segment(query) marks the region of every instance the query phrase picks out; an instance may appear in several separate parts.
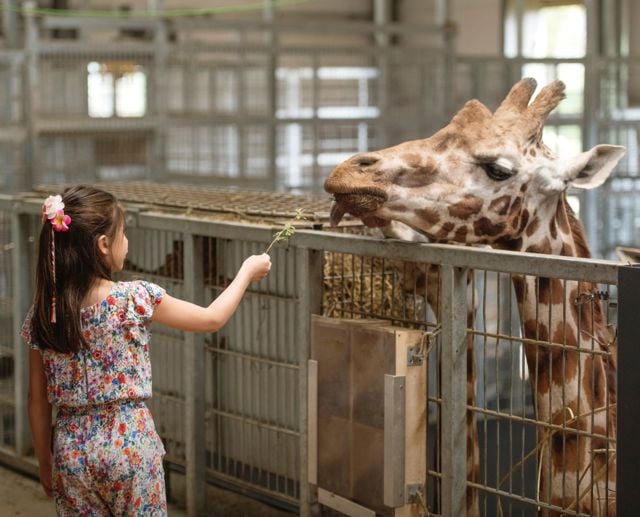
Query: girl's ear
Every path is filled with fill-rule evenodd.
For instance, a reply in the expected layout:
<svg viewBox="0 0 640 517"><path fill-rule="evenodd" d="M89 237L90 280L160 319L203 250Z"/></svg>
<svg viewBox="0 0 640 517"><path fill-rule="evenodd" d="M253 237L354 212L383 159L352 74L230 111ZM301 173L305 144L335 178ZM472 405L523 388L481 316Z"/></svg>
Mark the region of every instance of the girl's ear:
<svg viewBox="0 0 640 517"><path fill-rule="evenodd" d="M103 234L104 235L100 235L97 241L98 251L106 257L109 253L109 244L107 236Z"/></svg>

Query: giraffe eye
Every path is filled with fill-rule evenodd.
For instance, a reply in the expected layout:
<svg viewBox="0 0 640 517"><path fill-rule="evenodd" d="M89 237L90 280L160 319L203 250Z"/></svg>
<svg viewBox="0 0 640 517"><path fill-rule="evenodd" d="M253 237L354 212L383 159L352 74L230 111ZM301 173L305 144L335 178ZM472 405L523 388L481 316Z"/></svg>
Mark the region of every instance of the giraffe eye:
<svg viewBox="0 0 640 517"><path fill-rule="evenodd" d="M490 162L486 163L482 163L481 166L489 178L495 181L503 181L508 179L514 175L515 171L496 162Z"/></svg>

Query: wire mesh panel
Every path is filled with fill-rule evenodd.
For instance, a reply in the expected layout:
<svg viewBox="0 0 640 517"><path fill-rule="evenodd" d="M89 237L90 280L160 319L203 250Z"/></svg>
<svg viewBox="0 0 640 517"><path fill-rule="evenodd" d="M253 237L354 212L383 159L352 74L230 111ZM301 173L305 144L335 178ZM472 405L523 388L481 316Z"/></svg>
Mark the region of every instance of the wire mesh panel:
<svg viewBox="0 0 640 517"><path fill-rule="evenodd" d="M480 492L480 510L483 515L535 515L540 507L569 515L613 515L615 504L615 361L615 290L610 286L528 275L524 276L488 271L475 271L475 291L478 304L478 316L471 330L478 350L478 403L473 409L479 432L480 467L477 481L470 484Z"/></svg>
<svg viewBox="0 0 640 517"><path fill-rule="evenodd" d="M230 323L207 339L206 435L207 467L212 475L293 503L299 499L300 432L298 391L299 363L299 345L295 340L297 297L296 260L294 251L287 248L277 248L272 251L273 268L268 278L251 286ZM214 298L229 284L247 256L264 252L264 244L246 241L216 240L207 241L205 251L212 266L207 281L207 298Z"/></svg>

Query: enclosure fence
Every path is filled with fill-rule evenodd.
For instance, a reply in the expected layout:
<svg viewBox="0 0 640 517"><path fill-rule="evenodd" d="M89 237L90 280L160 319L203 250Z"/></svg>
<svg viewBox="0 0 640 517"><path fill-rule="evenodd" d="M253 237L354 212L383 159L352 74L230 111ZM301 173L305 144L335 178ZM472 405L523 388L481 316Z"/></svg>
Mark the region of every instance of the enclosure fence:
<svg viewBox="0 0 640 517"><path fill-rule="evenodd" d="M166 448L168 470L185 472L187 508L193 516L206 512L204 484L210 481L254 495L307 515L317 500L317 487L308 481L314 455L309 448L309 367L312 314L328 316L338 322L358 320L384 322L394 328L414 329L427 335L420 356L426 361L428 378L423 419L426 426L426 483L414 489L411 502L426 515L463 515L468 494L482 515L535 515L539 508L571 515L586 515L572 500L584 498L586 488L604 479L623 487L635 447L617 452L623 436L637 436L637 419L623 404L635 397L629 384L614 397L601 393L599 407L575 406L572 393L559 387L578 368L578 389L595 391L595 365L616 359L621 377L629 374L635 352L632 332L615 352L615 328L625 329L617 317L624 287L617 278L622 270L635 275L638 271L613 262L494 251L489 249L407 243L361 235L361 230L333 231L323 225L322 203L307 205L308 222L287 242L272 250L273 269L267 279L251 286L231 322L217 334L197 335L155 326L151 350L154 383L150 407ZM274 232L305 200L272 201L264 194L260 223L248 218L223 221L221 214L200 208L127 203L128 259L120 279L144 278L157 283L173 295L205 304L228 285L246 256L264 251ZM0 196L0 461L35 472L26 414L27 350L17 332L31 302L41 199L33 196ZM567 483L561 500L544 499L549 490L549 461L567 461L577 440L600 444L592 450L603 470L582 471L578 492ZM557 313L541 302L535 320L520 322L517 278L536 291L549 282L556 284L563 300ZM616 505L633 505L633 491L619 491L590 496L594 514L607 515ZM549 376L555 388L544 390L542 372L532 367L532 358L556 353ZM614 340L603 347L596 329L586 327L587 316L596 312ZM551 420L538 413L540 399L566 408L566 416ZM588 345L576 350L570 315L584 322L581 334L590 334ZM467 436L476 440L478 456L475 474L467 473ZM614 413L618 408L618 436L600 425L599 412ZM475 371L475 397L469 398L466 374ZM626 314L634 314L634 297L627 294ZM253 192L240 212L256 205ZM566 477L576 476L576 466L566 465ZM532 339L531 326L539 330ZM236 207L243 199L237 192Z"/></svg>

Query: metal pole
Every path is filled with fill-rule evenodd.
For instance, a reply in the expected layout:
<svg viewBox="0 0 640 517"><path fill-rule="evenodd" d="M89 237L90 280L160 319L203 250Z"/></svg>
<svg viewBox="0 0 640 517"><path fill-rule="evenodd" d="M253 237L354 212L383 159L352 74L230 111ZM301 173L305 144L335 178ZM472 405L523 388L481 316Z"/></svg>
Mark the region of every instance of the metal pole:
<svg viewBox="0 0 640 517"><path fill-rule="evenodd" d="M31 303L29 245L29 219L27 215L20 213L18 204L16 203L12 217L11 239L15 244L12 257L13 281L13 340L15 414L15 445L17 454L23 456L30 452L31 446L31 439L27 411L28 375L28 348L20 336L21 325Z"/></svg>
<svg viewBox="0 0 640 517"><path fill-rule="evenodd" d="M155 24L154 39L154 86L153 93L154 97L153 108L153 113L147 115L155 117L154 134L151 146L152 155L151 160L151 180L162 182L167 181L167 162L166 157L168 118L167 114L168 84L168 49L167 20L158 17ZM162 9L162 0L157 0L153 5L153 11Z"/></svg>
<svg viewBox="0 0 640 517"><path fill-rule="evenodd" d="M296 332L295 341L300 344L298 360L299 368L299 397L300 455L299 480L300 484L300 516L307 517L311 514L311 505L315 503L316 494L311 492L309 483L308 470L309 437L308 402L308 364L311 354L310 342L311 338L311 314L321 314L322 308L322 280L324 255L322 251L300 248L296 248L296 278L299 288L298 321L295 328Z"/></svg>
<svg viewBox="0 0 640 517"><path fill-rule="evenodd" d="M600 46L600 35L597 4L597 0L585 0L587 27L586 39L587 43L585 68L583 119L583 149L588 149L597 144L598 136L598 122L596 114L600 97L599 88L598 54ZM601 251L598 227L601 223L599 216L599 209L598 204L599 194L594 190L588 190L583 193L581 214L581 218L584 224L588 242L589 242L594 256L598 257Z"/></svg>
<svg viewBox="0 0 640 517"><path fill-rule="evenodd" d="M442 423L441 436L442 478L442 515L461 517L466 517L466 476L467 432L466 424L467 376L467 269L444 265L441 270L442 306L442 333L441 337L442 359L441 373L442 393Z"/></svg>
<svg viewBox="0 0 640 517"><path fill-rule="evenodd" d="M278 178L277 163L277 139L278 127L276 114L278 94L277 87L277 71L278 65L277 42L277 34L274 26L276 14L275 0L264 0L264 19L269 25L267 48L269 53L268 58L268 92L269 120L270 122L267 133L267 148L269 168L269 178L272 189L277 190L283 185L278 184L285 178ZM244 165L240 163L240 168ZM239 144L243 145L243 141Z"/></svg>
<svg viewBox="0 0 640 517"><path fill-rule="evenodd" d="M34 184L38 162L37 154L38 148L36 125L36 119L38 111L38 42L38 29L35 18L34 12L36 5L34 1L30 0L23 4L23 11L25 22L25 61L26 71L25 75L24 118L27 135L27 140L24 149L24 174L14 182L15 190L31 190Z"/></svg>
<svg viewBox="0 0 640 517"><path fill-rule="evenodd" d="M616 473L617 485L615 497L618 516L640 515L640 499L637 495L637 481L640 477L640 418L636 395L640 385L637 372L637 366L640 362L640 328L636 322L640 313L640 299L637 294L640 290L640 265L620 267L618 281L618 300L619 304L618 323L618 348L619 352L618 371L618 381L617 450L623 453L616 456Z"/></svg>
<svg viewBox="0 0 640 517"><path fill-rule="evenodd" d="M206 504L206 489L205 466L206 459L205 436L206 425L205 418L205 362L204 333L185 333L184 359L185 363L185 444L186 476L186 497L187 515L192 516L204 515ZM199 305L204 305L204 279L202 262L203 246L202 238L189 233L184 235L184 278L185 298Z"/></svg>
<svg viewBox="0 0 640 517"><path fill-rule="evenodd" d="M16 48L18 45L18 8L16 0L3 0L2 3L3 10L2 21L3 32L6 46L10 48Z"/></svg>
<svg viewBox="0 0 640 517"><path fill-rule="evenodd" d="M389 118L390 108L389 110L391 91L391 87L389 79L389 36L385 30L389 20L389 5L388 0L374 0L373 11L374 22L376 27L375 38L375 45L379 49L377 61L379 77L378 84L378 97L379 113L378 128L380 137L380 141L377 147L385 147L391 144L389 141L390 137L389 132L392 122Z"/></svg>

